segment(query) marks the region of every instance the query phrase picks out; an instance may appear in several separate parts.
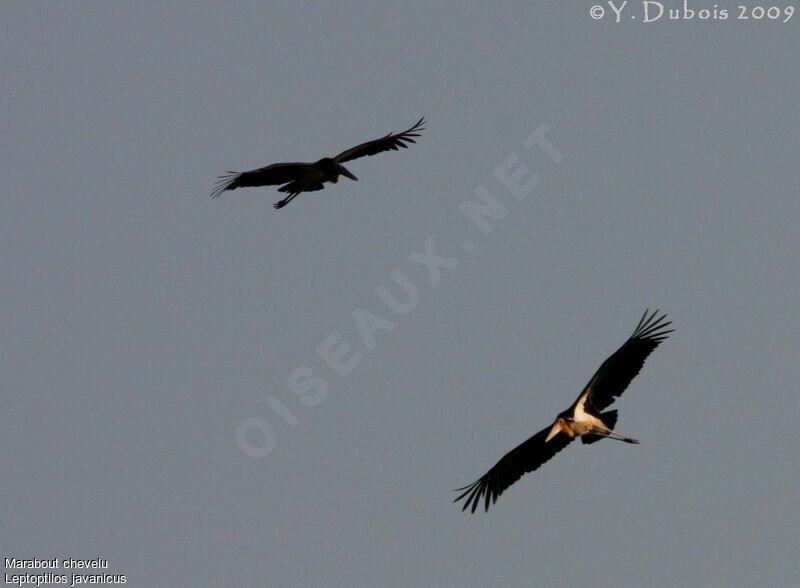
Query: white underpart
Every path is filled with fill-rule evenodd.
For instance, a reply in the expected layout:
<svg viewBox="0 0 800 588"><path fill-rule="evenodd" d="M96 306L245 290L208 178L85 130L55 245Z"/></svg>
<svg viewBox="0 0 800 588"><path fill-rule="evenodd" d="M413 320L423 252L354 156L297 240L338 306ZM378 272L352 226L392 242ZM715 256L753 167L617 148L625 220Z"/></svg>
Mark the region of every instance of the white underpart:
<svg viewBox="0 0 800 588"><path fill-rule="evenodd" d="M579 400L575 408L571 425L573 429L578 436L596 431L609 432L610 430L600 419L586 412L584 408L588 393L587 391Z"/></svg>

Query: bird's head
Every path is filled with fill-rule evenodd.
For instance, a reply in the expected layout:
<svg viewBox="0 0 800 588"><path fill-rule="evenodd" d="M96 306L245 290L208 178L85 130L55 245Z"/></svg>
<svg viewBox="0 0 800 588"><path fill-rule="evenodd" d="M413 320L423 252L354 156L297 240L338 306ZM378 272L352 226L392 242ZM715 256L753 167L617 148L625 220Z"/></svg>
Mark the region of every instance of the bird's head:
<svg viewBox="0 0 800 588"><path fill-rule="evenodd" d="M354 181L358 181L358 178L348 170L342 165L337 163L337 167L338 173L347 177Z"/></svg>
<svg viewBox="0 0 800 588"><path fill-rule="evenodd" d="M315 163L314 165L325 177L326 181L329 181L336 184L341 174L357 182L358 178L334 159L330 158L323 158Z"/></svg>
<svg viewBox="0 0 800 588"><path fill-rule="evenodd" d="M338 170L338 164L331 158L323 158L316 162L314 165L316 168L327 176L335 175Z"/></svg>
<svg viewBox="0 0 800 588"><path fill-rule="evenodd" d="M567 417L559 416L551 428L544 442L548 442L559 433L564 433L573 439L575 437L575 433L571 426L571 420Z"/></svg>

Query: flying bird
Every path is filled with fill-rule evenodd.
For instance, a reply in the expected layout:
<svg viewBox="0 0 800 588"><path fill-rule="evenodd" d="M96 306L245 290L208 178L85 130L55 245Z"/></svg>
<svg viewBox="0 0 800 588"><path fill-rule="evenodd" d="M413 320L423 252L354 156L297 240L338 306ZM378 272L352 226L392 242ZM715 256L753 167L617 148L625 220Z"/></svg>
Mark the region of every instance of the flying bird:
<svg viewBox="0 0 800 588"><path fill-rule="evenodd" d="M424 130L424 118L421 118L415 125L405 131L395 134L390 133L381 138L363 143L342 152L332 158L324 158L314 163L275 163L259 169L245 172L229 172L220 177L211 194L211 198L217 198L225 191L245 187L251 187L286 184L277 190L289 195L273 205L279 210L301 193L322 190L326 182L336 183L341 174L357 182L358 178L341 164L366 156L372 156L386 151L407 148L409 143L415 143L415 137L420 137L420 131Z"/></svg>
<svg viewBox="0 0 800 588"><path fill-rule="evenodd" d="M619 397L642 368L647 357L675 329L666 329L672 323L666 320L666 313L657 318L657 310L648 316L646 310L630 338L613 354L600 367L575 401L569 408L558 415L554 422L508 453L484 475L472 484L456 490L461 493L453 502L466 498L462 511L469 509L474 513L482 501L486 511L506 489L517 481L525 474L536 470L563 449L577 436L586 445L606 438L637 444L638 440L620 435L614 431L617 419L617 410L603 411Z"/></svg>

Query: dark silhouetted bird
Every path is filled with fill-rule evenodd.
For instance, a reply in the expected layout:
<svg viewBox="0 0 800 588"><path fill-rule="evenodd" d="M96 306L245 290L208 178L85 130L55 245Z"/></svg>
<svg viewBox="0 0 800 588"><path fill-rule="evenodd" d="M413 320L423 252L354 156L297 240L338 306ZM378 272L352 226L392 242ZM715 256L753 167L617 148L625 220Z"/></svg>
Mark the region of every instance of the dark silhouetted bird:
<svg viewBox="0 0 800 588"><path fill-rule="evenodd" d="M420 137L420 131L424 130L422 117L415 125L403 132L396 134L389 133L384 137L358 145L346 150L332 158L324 158L314 163L275 163L259 169L245 172L229 172L220 178L210 196L217 199L224 191L245 187L251 187L286 184L277 190L288 194L287 197L273 205L277 209L284 207L300 193L322 190L326 182L336 183L341 174L357 182L357 177L344 167L343 163L362 157L375 155L386 151L407 148L409 143L415 143L414 137Z"/></svg>
<svg viewBox="0 0 800 588"><path fill-rule="evenodd" d="M579 436L584 444L589 444L605 438L617 439L629 443L640 443L634 439L620 435L613 430L617 420L617 410L602 412L619 397L642 368L647 357L674 329L666 329L672 322L665 322L666 314L656 318L657 310L648 316L646 311L630 338L612 355L601 366L573 404L566 410L558 415L554 423L542 430L507 454L481 478L473 483L455 491L462 492L453 502L466 498L462 511L471 508L473 514L482 500L486 511L505 490L525 474L536 470Z"/></svg>

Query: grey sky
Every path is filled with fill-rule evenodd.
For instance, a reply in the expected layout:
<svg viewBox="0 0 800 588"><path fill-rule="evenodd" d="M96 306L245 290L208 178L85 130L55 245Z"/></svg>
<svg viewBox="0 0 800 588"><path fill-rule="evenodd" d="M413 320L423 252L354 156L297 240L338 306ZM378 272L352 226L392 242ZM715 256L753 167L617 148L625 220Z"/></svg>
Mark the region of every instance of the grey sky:
<svg viewBox="0 0 800 588"><path fill-rule="evenodd" d="M797 22L736 21L701 22L593 21L589 2L331 3L15 3L5 4L0 21L0 169L3 179L0 221L0 355L3 364L1 556L103 558L133 586L718 586L791 585L798 576L800 459L796 436L800 407L797 155L800 118ZM647 306L668 312L678 330L652 357L619 404L619 430L643 442L576 445L505 493L488 515L461 514L451 489L471 482L570 403L602 361L624 341ZM208 199L216 175L278 161L313 160L412 124L423 114L429 123L417 146L350 163L356 176L274 211L275 189L243 190ZM508 211L484 235L459 209L482 186ZM236 443L237 426L254 417L272 428L275 446L262 460L246 456ZM345 378L334 373L316 350L335 330L363 359ZM375 293L399 271L417 288L419 300L405 316L393 313ZM516 158L541 180L532 193L519 201L497 180L496 169ZM294 369L306 367L327 383L325 399L296 396L287 383ZM457 260L432 287L426 267L408 257L423 253L430 237L439 255ZM351 317L358 308L388 320L367 350ZM541 126L563 157L559 162L522 142Z"/></svg>

